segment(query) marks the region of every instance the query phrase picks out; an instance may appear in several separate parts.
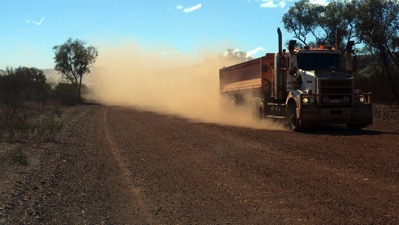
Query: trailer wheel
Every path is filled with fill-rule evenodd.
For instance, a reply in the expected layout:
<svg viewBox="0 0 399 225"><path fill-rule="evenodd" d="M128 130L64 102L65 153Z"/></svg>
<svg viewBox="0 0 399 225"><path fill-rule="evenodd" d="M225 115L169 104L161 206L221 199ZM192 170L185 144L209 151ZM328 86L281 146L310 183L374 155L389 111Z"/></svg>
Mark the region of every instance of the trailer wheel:
<svg viewBox="0 0 399 225"><path fill-rule="evenodd" d="M294 131L298 131L300 130L299 121L297 118L296 109L296 104L292 102L290 103L289 103L287 111L288 121L289 129Z"/></svg>

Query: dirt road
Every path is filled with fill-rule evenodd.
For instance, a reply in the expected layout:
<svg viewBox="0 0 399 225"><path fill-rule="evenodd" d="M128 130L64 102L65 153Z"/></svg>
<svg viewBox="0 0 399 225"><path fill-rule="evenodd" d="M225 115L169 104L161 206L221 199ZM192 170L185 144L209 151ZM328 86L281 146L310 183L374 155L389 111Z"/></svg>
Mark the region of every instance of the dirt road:
<svg viewBox="0 0 399 225"><path fill-rule="evenodd" d="M56 141L43 147L23 146L40 150L39 164L30 172L26 172L10 190L3 190L0 205L0 224L399 224L399 121L388 120L382 117L362 132L351 132L343 127L323 127L304 133L253 129L197 122L173 116L119 107L93 106L81 106L70 109L66 115L72 118Z"/></svg>

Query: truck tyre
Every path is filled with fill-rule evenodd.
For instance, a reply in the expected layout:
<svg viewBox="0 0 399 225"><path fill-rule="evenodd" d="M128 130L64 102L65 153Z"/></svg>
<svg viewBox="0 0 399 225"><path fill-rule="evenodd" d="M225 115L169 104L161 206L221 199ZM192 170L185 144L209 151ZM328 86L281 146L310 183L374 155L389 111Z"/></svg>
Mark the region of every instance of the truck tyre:
<svg viewBox="0 0 399 225"><path fill-rule="evenodd" d="M253 101L251 104L251 113L253 118L259 120L261 120L265 118L264 103L261 101Z"/></svg>
<svg viewBox="0 0 399 225"><path fill-rule="evenodd" d="M294 131L298 131L300 130L299 121L297 118L296 109L296 104L292 102L290 103L289 103L287 111L288 121L289 129Z"/></svg>
<svg viewBox="0 0 399 225"><path fill-rule="evenodd" d="M261 120L265 118L265 113L264 106L263 102L260 102L258 108L258 119Z"/></svg>

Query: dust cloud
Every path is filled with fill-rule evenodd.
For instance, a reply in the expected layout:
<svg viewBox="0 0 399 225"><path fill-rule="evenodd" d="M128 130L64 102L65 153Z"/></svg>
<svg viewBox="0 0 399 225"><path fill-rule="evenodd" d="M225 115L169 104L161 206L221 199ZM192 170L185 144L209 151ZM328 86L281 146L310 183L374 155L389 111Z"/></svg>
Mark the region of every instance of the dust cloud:
<svg viewBox="0 0 399 225"><path fill-rule="evenodd" d="M136 43L125 43L117 46L108 46L99 48L99 56L90 76L94 89L91 97L105 104L133 107L165 114L179 115L196 121L263 129L281 129L281 127L270 122L263 121L261 122L253 120L248 111L222 107L219 91L219 69L224 66L232 64L211 51L187 55L181 53L175 54L162 53L158 50L145 49Z"/></svg>

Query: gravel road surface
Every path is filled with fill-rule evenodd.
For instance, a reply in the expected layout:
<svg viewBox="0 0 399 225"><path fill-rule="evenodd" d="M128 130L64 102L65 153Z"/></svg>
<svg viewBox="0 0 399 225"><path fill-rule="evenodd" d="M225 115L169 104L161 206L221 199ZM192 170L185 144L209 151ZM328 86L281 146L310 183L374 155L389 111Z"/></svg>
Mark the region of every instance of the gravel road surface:
<svg viewBox="0 0 399 225"><path fill-rule="evenodd" d="M95 105L86 105L69 108L64 114L68 121L63 131L54 142L42 144L20 144L17 148L37 152L37 158L29 170L17 169L20 173L14 176L14 183L2 177L0 193L0 224L399 224L399 120L388 115L376 118L373 125L360 132L352 132L341 126L319 127L304 133L246 128L199 122L171 115L160 114L138 109Z"/></svg>

